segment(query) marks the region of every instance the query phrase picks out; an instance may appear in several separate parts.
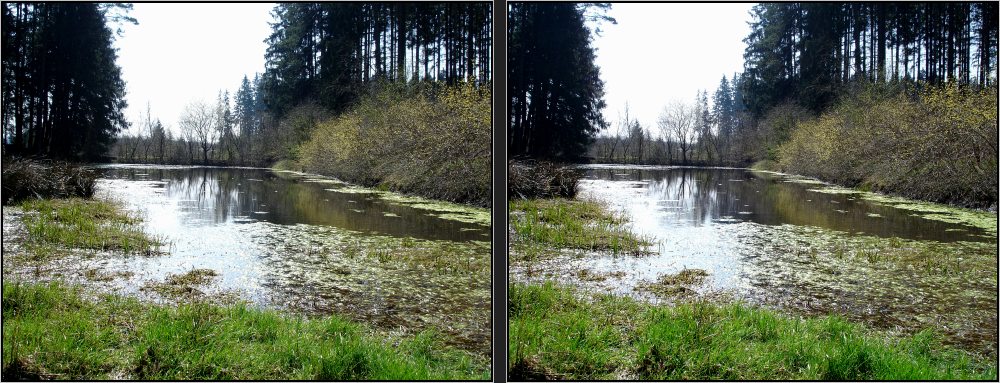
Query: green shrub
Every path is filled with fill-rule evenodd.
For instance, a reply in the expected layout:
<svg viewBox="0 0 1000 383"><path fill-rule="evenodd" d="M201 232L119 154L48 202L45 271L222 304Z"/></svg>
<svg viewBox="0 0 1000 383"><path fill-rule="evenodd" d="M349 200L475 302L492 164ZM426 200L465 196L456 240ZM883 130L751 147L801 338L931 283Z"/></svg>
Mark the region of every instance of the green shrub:
<svg viewBox="0 0 1000 383"><path fill-rule="evenodd" d="M58 198L81 197L88 198L93 195L97 175L91 170L66 162L17 158L4 158L2 172L2 203L6 205L16 203L29 198Z"/></svg>
<svg viewBox="0 0 1000 383"><path fill-rule="evenodd" d="M411 193L431 198L487 206L491 199L491 95L488 88L467 84L434 90L395 84L383 84L349 111L336 118L320 123L307 142L299 148L299 162L304 170L333 176L366 186L379 186L396 191Z"/></svg>
<svg viewBox="0 0 1000 383"><path fill-rule="evenodd" d="M915 93L915 97L902 92L886 92L873 85L859 90L817 119L800 123L779 150L779 162L782 170L816 177L848 186L864 185L872 190L889 192L919 199L981 207L995 205L997 201L997 88L977 90L949 84L938 87L930 87Z"/></svg>

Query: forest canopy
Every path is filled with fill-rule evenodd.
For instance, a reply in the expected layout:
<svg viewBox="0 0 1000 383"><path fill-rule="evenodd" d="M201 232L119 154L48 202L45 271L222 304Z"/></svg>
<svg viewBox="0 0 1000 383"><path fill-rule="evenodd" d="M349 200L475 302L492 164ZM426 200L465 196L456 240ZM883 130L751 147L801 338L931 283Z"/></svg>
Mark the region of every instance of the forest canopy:
<svg viewBox="0 0 1000 383"><path fill-rule="evenodd" d="M602 115L604 91L599 69L594 62L595 54L591 44L591 31L585 24L589 9L597 13L588 16L613 21L600 12L609 8L606 4L546 3L510 3L509 7L508 54L508 151L513 156L528 156L536 158L576 159L582 156L596 133L605 123Z"/></svg>
<svg viewBox="0 0 1000 383"><path fill-rule="evenodd" d="M262 80L264 103L275 116L283 117L293 106L312 99L332 112L340 112L359 97L364 85L377 80L444 82L451 85L464 81L485 84L491 81L492 11L490 3L480 2L415 3L411 2L332 3L287 3L277 5L273 12L276 22L272 24L272 35L267 39L266 68Z"/></svg>
<svg viewBox="0 0 1000 383"><path fill-rule="evenodd" d="M2 82L3 146L5 154L35 155L76 160L93 160L104 156L118 132L129 127L122 112L125 107L125 84L121 77L121 69L116 63L117 55L113 46L114 33L108 26L109 17L120 21L135 22L122 14L131 6L118 4L70 3L4 3L2 13Z"/></svg>

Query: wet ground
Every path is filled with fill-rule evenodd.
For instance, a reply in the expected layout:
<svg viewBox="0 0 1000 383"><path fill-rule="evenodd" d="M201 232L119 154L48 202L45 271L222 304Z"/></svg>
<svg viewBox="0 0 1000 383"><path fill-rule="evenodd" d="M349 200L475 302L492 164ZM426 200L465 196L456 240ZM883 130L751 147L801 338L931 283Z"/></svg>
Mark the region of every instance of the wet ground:
<svg viewBox="0 0 1000 383"><path fill-rule="evenodd" d="M255 305L311 315L339 314L369 324L381 331L409 333L430 328L441 333L446 343L483 355L490 353L490 228L481 219L488 211L362 189L325 177L260 169L180 167L105 166L97 185L97 197L122 201L126 208L142 213L146 232L165 239L164 254L151 257L129 257L81 252L47 264L4 271L4 275L38 279L66 279L103 290L129 294L156 301L173 299L148 287L199 268L218 273L207 286L198 286L197 295L216 301L246 301ZM16 209L4 211L5 267L9 248L16 254Z"/></svg>
<svg viewBox="0 0 1000 383"><path fill-rule="evenodd" d="M608 254L568 251L540 262L512 265L512 279L525 281L556 280L596 292L609 292L666 304L679 297L653 293L649 286L688 269L706 270L704 282L689 287L697 296L718 299L738 299L804 315L836 313L890 332L910 333L929 327L944 334L947 342L977 353L996 356L997 345L997 248L996 215L853 192L798 177L736 169L694 169L606 166L586 167L586 178L580 182L580 198L601 199L630 218L633 231L653 239L652 254L642 257L613 256Z"/></svg>

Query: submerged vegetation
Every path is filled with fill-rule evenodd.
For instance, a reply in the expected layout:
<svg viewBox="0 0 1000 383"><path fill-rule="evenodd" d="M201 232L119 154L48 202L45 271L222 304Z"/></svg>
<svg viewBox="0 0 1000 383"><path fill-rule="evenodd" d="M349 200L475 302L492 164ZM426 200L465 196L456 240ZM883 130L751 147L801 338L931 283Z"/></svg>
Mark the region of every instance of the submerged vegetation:
<svg viewBox="0 0 1000 383"><path fill-rule="evenodd" d="M58 284L29 284L8 281L3 287L3 380L33 379L226 380L412 380L488 379L489 374L484 361L463 352L443 346L430 331L399 339L385 339L368 328L334 316L317 319L307 319L248 307L241 304L222 306L200 303L163 306L141 303L135 299L111 295L88 297L77 289Z"/></svg>
<svg viewBox="0 0 1000 383"><path fill-rule="evenodd" d="M931 202L921 202L906 198L887 195L873 192L834 186L824 186L824 187L808 190L822 193L833 194L849 194L856 195L865 200L899 209L911 211L915 214L927 219L964 225L981 229L985 232L988 238L996 238L997 232L997 216L995 212L984 211ZM877 213L872 217L878 217Z"/></svg>
<svg viewBox="0 0 1000 383"><path fill-rule="evenodd" d="M659 297L665 298L690 295L694 292L693 288L704 283L705 280L709 275L707 271L700 269L685 269L675 274L665 274L660 276L656 282L650 283L640 283L636 288L637 291L647 291Z"/></svg>
<svg viewBox="0 0 1000 383"><path fill-rule="evenodd" d="M508 366L511 380L569 379L584 380L624 379L657 380L717 380L796 379L819 380L996 380L997 368L988 361L942 345L935 334L926 331L904 338L891 338L835 316L806 319L792 317L736 303L722 305L704 302L681 303L673 307L657 307L626 298L604 295L583 299L575 291L548 283L544 285L513 285L509 293L510 337Z"/></svg>
<svg viewBox="0 0 1000 383"><path fill-rule="evenodd" d="M166 278L164 282L148 282L139 290L146 290L155 292L163 297L170 298L190 298L204 295L204 293L195 286L207 285L219 275L215 270L209 269L192 269L191 271L181 274L169 274Z"/></svg>

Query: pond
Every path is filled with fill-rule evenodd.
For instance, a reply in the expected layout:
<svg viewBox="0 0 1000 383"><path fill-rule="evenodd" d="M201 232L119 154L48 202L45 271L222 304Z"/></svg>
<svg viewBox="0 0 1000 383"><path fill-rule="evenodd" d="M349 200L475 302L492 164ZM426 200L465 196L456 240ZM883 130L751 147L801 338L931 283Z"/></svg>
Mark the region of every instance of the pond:
<svg viewBox="0 0 1000 383"><path fill-rule="evenodd" d="M165 239L165 254L148 257L108 257L80 261L89 274L113 273L130 277L113 281L111 289L156 300L161 298L154 287L168 278L196 269L210 269L219 274L209 286L198 287L207 295L247 301L255 305L311 315L339 314L366 323L386 333L409 333L430 328L444 334L445 342L484 355L490 351L490 223L474 219L487 215L488 211L412 198L357 187L325 177L264 169L163 166L108 165L99 167L98 196L118 200L144 217L145 231Z"/></svg>
<svg viewBox="0 0 1000 383"><path fill-rule="evenodd" d="M554 279L597 292L608 292L665 304L677 298L648 289L663 277L692 268L708 272L704 282L690 287L697 296L740 300L803 315L837 314L892 332L910 333L931 327L946 337L945 341L984 355L996 355L997 333L997 248L996 215L846 190L800 177L741 169L632 167L609 165L584 166L585 178L579 183L579 198L602 200L629 218L632 230L651 240L650 255L635 257L592 252L567 252L555 258L528 265L512 265L514 280Z"/></svg>

